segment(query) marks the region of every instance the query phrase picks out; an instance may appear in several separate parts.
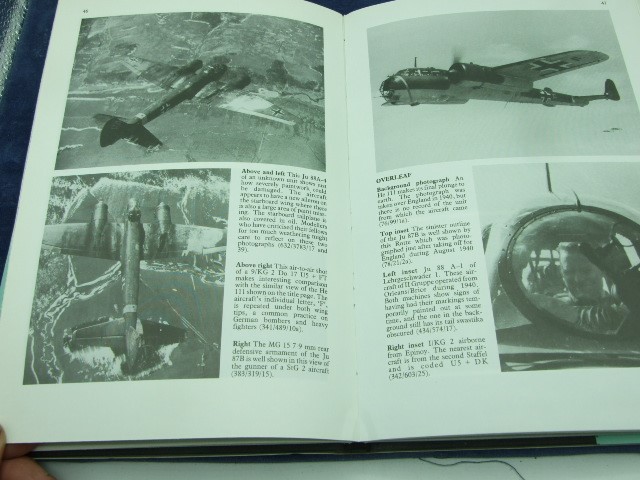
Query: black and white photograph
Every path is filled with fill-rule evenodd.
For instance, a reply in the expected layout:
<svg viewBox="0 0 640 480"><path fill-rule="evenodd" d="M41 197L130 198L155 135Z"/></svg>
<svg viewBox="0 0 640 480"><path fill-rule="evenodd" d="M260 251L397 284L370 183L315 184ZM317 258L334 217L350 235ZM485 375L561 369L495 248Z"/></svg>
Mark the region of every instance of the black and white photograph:
<svg viewBox="0 0 640 480"><path fill-rule="evenodd" d="M502 371L521 371L600 367L640 367L640 199L637 194L637 179L640 175L640 166L636 163L536 163L517 165L498 165L474 167L474 176L493 311Z"/></svg>
<svg viewBox="0 0 640 480"><path fill-rule="evenodd" d="M56 164L57 170L122 165L186 162L241 162L285 165L325 171L324 46L322 28L308 23L272 16L230 13L202 13L193 12L92 18L82 20L65 111Z"/></svg>
<svg viewBox="0 0 640 480"><path fill-rule="evenodd" d="M150 379L216 378L219 374L221 325L223 309L230 169L192 169L188 170L152 171L54 177L52 184L32 308L24 375L24 384L68 383Z"/></svg>
<svg viewBox="0 0 640 480"><path fill-rule="evenodd" d="M630 154L640 154L640 114L610 15L607 11L538 11L524 10L451 14L399 21L368 29L368 41L376 163L378 172L424 164L473 159L543 156Z"/></svg>

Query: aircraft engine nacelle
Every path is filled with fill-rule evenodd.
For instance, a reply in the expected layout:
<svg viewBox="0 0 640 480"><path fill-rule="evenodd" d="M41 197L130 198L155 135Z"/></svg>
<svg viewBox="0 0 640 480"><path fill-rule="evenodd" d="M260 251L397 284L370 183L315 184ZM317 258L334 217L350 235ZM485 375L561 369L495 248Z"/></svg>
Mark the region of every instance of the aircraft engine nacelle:
<svg viewBox="0 0 640 480"><path fill-rule="evenodd" d="M184 76L192 74L199 70L204 65L201 59L197 59L184 66L179 68L176 72L176 76L181 77L179 76Z"/></svg>
<svg viewBox="0 0 640 480"><path fill-rule="evenodd" d="M451 83L458 83L462 81L467 81L483 83L502 84L506 79L501 75L497 74L492 68L478 65L471 63L454 63L449 70L449 79Z"/></svg>
<svg viewBox="0 0 640 480"><path fill-rule="evenodd" d="M100 200L95 206L90 227L91 231L89 236L91 244L91 250L95 251L99 250L102 244L102 237L104 229L108 222L108 208L107 204Z"/></svg>
<svg viewBox="0 0 640 480"><path fill-rule="evenodd" d="M236 68L234 69L228 69L228 79L226 82L226 90L241 90L251 83L251 78L247 72L243 69Z"/></svg>
<svg viewBox="0 0 640 480"><path fill-rule="evenodd" d="M156 215L158 222L158 229L160 235L164 235L168 234L171 228L172 223L170 213L170 208L166 203L161 202L158 206L156 210Z"/></svg>
<svg viewBox="0 0 640 480"><path fill-rule="evenodd" d="M157 207L155 213L157 222L154 222L150 227L149 233L145 238L145 250L147 253L147 258L152 260L167 257L167 250L170 246L172 242L174 228L171 219L169 206L162 201Z"/></svg>

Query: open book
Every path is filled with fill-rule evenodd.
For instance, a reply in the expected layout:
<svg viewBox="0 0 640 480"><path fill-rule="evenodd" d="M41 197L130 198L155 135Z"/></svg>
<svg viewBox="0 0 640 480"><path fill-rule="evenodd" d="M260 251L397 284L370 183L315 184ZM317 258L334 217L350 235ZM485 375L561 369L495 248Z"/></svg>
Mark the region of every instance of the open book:
<svg viewBox="0 0 640 480"><path fill-rule="evenodd" d="M562 436L639 431L640 303L640 162L640 114L636 97L640 83L640 13L635 1L405 2L382 4L346 16L300 1L159 1L113 2L60 0L41 86L12 245L0 320L0 421L14 442L212 441L218 444L320 441L359 442L402 440Z"/></svg>

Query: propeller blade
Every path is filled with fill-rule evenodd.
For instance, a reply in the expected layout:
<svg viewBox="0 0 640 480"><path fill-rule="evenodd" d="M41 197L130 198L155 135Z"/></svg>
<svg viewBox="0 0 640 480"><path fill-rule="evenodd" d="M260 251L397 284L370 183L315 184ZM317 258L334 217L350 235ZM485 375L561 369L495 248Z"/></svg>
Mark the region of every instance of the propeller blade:
<svg viewBox="0 0 640 480"><path fill-rule="evenodd" d="M452 49L452 64L461 62L463 57L463 53L461 47L457 46Z"/></svg>

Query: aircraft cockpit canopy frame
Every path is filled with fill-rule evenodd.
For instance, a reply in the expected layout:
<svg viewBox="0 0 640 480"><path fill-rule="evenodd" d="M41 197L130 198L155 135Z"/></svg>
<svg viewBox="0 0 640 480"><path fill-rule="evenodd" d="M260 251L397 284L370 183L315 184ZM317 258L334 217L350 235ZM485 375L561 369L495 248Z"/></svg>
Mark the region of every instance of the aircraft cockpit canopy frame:
<svg viewBox="0 0 640 480"><path fill-rule="evenodd" d="M583 205L579 201L574 204L554 205L527 209L505 224L494 224L484 232L491 285L491 295L495 313L496 305L513 313L516 309L530 323L561 328L579 335L598 339L619 338L640 320L639 301L631 299L639 296L637 281L640 275L640 224L614 209ZM601 301L619 305L613 307L624 320L614 327L594 327L596 315L594 308L584 308L587 322L569 320L564 313L570 309L564 308L559 299L580 309L580 303L569 290L565 264L561 267L560 252L571 248L575 255L583 258L583 262L592 264L589 268L602 272L601 279L602 286ZM602 314L596 321L602 324ZM551 304L560 304L559 310Z"/></svg>

